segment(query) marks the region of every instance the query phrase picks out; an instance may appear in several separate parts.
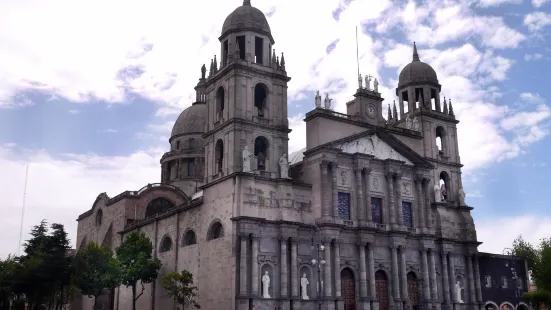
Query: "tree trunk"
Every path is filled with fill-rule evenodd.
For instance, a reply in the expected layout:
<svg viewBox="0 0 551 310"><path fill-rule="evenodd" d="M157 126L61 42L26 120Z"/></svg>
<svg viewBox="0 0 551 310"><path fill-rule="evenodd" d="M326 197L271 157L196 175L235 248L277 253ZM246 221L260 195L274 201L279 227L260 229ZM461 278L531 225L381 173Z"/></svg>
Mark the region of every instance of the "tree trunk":
<svg viewBox="0 0 551 310"><path fill-rule="evenodd" d="M132 302L132 310L136 310L136 284L135 282L132 286L132 297L133 295Z"/></svg>
<svg viewBox="0 0 551 310"><path fill-rule="evenodd" d="M94 296L93 310L96 310L97 308L97 302L98 296Z"/></svg>

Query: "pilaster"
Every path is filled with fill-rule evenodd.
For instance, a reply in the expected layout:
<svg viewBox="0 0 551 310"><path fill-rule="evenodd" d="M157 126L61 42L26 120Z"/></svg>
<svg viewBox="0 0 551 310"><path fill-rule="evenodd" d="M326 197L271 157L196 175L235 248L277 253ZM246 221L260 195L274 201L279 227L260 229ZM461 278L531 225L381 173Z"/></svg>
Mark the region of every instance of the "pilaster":
<svg viewBox="0 0 551 310"><path fill-rule="evenodd" d="M395 175L395 194L396 200L397 216L397 220L396 222L397 226L403 227L404 226L403 217L402 198L401 191L401 182L402 174L398 173L396 174Z"/></svg>
<svg viewBox="0 0 551 310"><path fill-rule="evenodd" d="M330 194L328 180L328 163L323 161L320 165L321 173L321 194L322 212L322 216L325 217L331 217L330 200L329 196Z"/></svg>
<svg viewBox="0 0 551 310"><path fill-rule="evenodd" d="M358 246L360 261L360 297L362 298L366 298L367 296L368 291L367 286L367 273L366 264L365 245L361 242Z"/></svg>
<svg viewBox="0 0 551 310"><path fill-rule="evenodd" d="M389 219L391 226L396 224L396 212L395 207L394 190L393 173L389 172L388 171L385 175L387 183L388 201Z"/></svg>
<svg viewBox="0 0 551 310"><path fill-rule="evenodd" d="M325 297L331 297L332 295L332 290L331 271L332 267L331 260L331 243L328 239L327 241L324 241L325 250L324 252L325 256L325 260L326 262L324 266L325 267L324 274L324 289Z"/></svg>
<svg viewBox="0 0 551 310"><path fill-rule="evenodd" d="M280 251L281 257L280 262L281 260L280 269L281 267L280 286L280 293L281 297L287 297L288 295L288 268L287 264L288 260L287 245L287 239L285 238L281 238L280 241L280 245L281 249Z"/></svg>
<svg viewBox="0 0 551 310"><path fill-rule="evenodd" d="M437 284L436 271L436 262L435 264L436 256L435 258L436 253L435 253L434 249L431 249L429 255L430 274L431 288L431 299L434 300L438 300Z"/></svg>
<svg viewBox="0 0 551 310"><path fill-rule="evenodd" d="M294 297L298 297L299 295L299 280L300 276L298 273L297 258L298 250L298 246L297 239L293 238L291 238L291 296ZM312 281L313 277L311 277Z"/></svg>
<svg viewBox="0 0 551 310"><path fill-rule="evenodd" d="M476 255L473 256L474 266L475 288L476 288L476 301L480 303L483 302L481 288L481 284L479 268L478 256Z"/></svg>
<svg viewBox="0 0 551 310"><path fill-rule="evenodd" d="M340 298L341 296L341 288L340 267L340 244L337 240L333 243L334 249L334 265L335 265L334 269L335 287L335 297Z"/></svg>
<svg viewBox="0 0 551 310"><path fill-rule="evenodd" d="M258 262L259 244L259 237L257 236L253 236L252 239L252 265L251 278L252 284L251 282L252 294L254 296L259 296L259 266Z"/></svg>
<svg viewBox="0 0 551 310"><path fill-rule="evenodd" d="M366 209L366 204L364 200L363 191L363 187L364 187L363 183L362 168L356 168L354 169L356 181L357 209L357 218L359 223L362 224L365 222L367 210Z"/></svg>
<svg viewBox="0 0 551 310"><path fill-rule="evenodd" d="M390 246L391 253L392 269L392 288L393 298L394 300L399 299L400 299L400 289L399 282L400 284L399 273L399 267L398 260L397 247L392 245L393 246Z"/></svg>
<svg viewBox="0 0 551 310"><path fill-rule="evenodd" d="M376 296L375 277L375 273L374 252L374 243L369 243L368 246L368 267L369 289L369 297L373 298L374 300Z"/></svg>
<svg viewBox="0 0 551 310"><path fill-rule="evenodd" d="M365 206L366 214L366 219L371 225L373 220L372 217L371 194L370 183L370 178L371 168L365 168L364 170L365 182L365 202L361 203Z"/></svg>
<svg viewBox="0 0 551 310"><path fill-rule="evenodd" d="M467 268L467 273L469 292L469 296L468 301L472 303L474 303L476 299L475 287L474 280L473 272L472 257L469 255L466 256Z"/></svg>
<svg viewBox="0 0 551 310"><path fill-rule="evenodd" d="M446 252L441 254L442 263L443 279L443 295L444 303L448 306L450 302L450 282L448 270L448 252L447 254Z"/></svg>
<svg viewBox="0 0 551 310"><path fill-rule="evenodd" d="M247 294L247 289L248 285L247 280L247 252L249 237L247 236L240 236L240 289L239 291L241 296L246 296Z"/></svg>
<svg viewBox="0 0 551 310"><path fill-rule="evenodd" d="M339 217L338 200L338 189L337 185L338 171L338 164L334 162L331 164L332 172L332 195L333 215L335 217Z"/></svg>
<svg viewBox="0 0 551 310"><path fill-rule="evenodd" d="M455 303L458 299L458 297L454 288L455 288L456 275L455 274L455 264L454 259L451 253L450 253L448 257L449 257L449 270L451 294L451 301Z"/></svg>
<svg viewBox="0 0 551 310"><path fill-rule="evenodd" d="M427 249L421 249L421 261L422 265L423 285L423 298L427 303L430 299L430 291L429 272L427 254Z"/></svg>
<svg viewBox="0 0 551 310"><path fill-rule="evenodd" d="M408 293L407 280L406 258L406 250L404 246L400 246L400 263L401 279L402 289L401 287L402 299L405 301L409 299Z"/></svg>

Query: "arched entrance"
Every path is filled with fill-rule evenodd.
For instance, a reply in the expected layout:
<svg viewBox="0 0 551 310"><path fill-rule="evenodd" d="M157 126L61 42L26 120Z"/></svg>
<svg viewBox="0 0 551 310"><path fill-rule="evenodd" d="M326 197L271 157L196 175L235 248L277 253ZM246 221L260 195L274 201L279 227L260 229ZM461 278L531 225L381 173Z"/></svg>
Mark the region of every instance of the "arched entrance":
<svg viewBox="0 0 551 310"><path fill-rule="evenodd" d="M356 306L355 301L356 303L355 290L355 283L353 271L348 268L346 268L341 271L341 293L344 303L344 310L356 310Z"/></svg>
<svg viewBox="0 0 551 310"><path fill-rule="evenodd" d="M530 310L528 306L526 304L522 303L521 302L518 306L517 304L517 310Z"/></svg>
<svg viewBox="0 0 551 310"><path fill-rule="evenodd" d="M383 271L379 270L375 274L376 298L379 303L379 310L388 310L389 308L388 284L388 280L386 275Z"/></svg>
<svg viewBox="0 0 551 310"><path fill-rule="evenodd" d="M419 282L416 276L413 272L411 272L407 274L407 286L409 299L413 310L417 310L420 308L419 293Z"/></svg>

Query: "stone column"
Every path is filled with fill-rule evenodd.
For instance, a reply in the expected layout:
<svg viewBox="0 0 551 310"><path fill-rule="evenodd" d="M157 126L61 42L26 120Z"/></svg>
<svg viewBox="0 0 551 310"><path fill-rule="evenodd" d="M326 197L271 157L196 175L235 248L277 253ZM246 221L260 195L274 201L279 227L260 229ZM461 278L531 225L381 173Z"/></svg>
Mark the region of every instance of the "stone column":
<svg viewBox="0 0 551 310"><path fill-rule="evenodd" d="M388 203L389 217L389 221L391 225L396 224L396 217L394 197L394 190L393 173L389 173L391 172L385 174L386 179L387 181Z"/></svg>
<svg viewBox="0 0 551 310"><path fill-rule="evenodd" d="M371 201L370 180L370 176L371 168L366 168L364 169L365 183L364 182L365 190L365 202L361 202L365 205L366 214L366 218L368 222L372 222L372 211Z"/></svg>
<svg viewBox="0 0 551 310"><path fill-rule="evenodd" d="M429 271L427 259L427 249L421 249L421 261L422 265L423 281L423 297L425 301L429 301L430 299L430 288L429 275Z"/></svg>
<svg viewBox="0 0 551 310"><path fill-rule="evenodd" d="M417 200L418 220L418 226L422 231L425 226L426 226L425 211L424 203L423 190L423 180L422 176L418 176L416 182L416 196Z"/></svg>
<svg viewBox="0 0 551 310"><path fill-rule="evenodd" d="M481 302L483 301L482 297L481 286L481 282L479 268L478 257L476 254L474 257L473 255L474 265L474 274L475 280L476 296L476 300L477 302Z"/></svg>
<svg viewBox="0 0 551 310"><path fill-rule="evenodd" d="M324 287L325 297L331 297L332 295L331 268L331 244L329 241L325 241L324 244L325 248L324 252L325 256L325 261L326 261L325 265L324 276Z"/></svg>
<svg viewBox="0 0 551 310"><path fill-rule="evenodd" d="M436 254L432 248L430 251L429 262L430 272L431 292L431 296L433 300L438 300L438 294L437 290L438 288L437 284L436 271L436 264L435 260L436 260L435 256Z"/></svg>
<svg viewBox="0 0 551 310"><path fill-rule="evenodd" d="M399 273L399 267L397 253L397 247L395 246L390 246L391 250L392 268L392 280L393 294L393 298L396 299L400 298Z"/></svg>
<svg viewBox="0 0 551 310"><path fill-rule="evenodd" d="M252 289L252 295L255 296L259 296L259 266L258 262L259 244L259 239L257 236L253 236L252 239L252 270L251 275L252 275L251 279L252 283L251 287Z"/></svg>
<svg viewBox="0 0 551 310"><path fill-rule="evenodd" d="M240 253L240 295L244 296L247 295L247 265L248 267L247 260L247 253L248 241L249 237L247 236L241 236Z"/></svg>
<svg viewBox="0 0 551 310"><path fill-rule="evenodd" d="M338 164L336 163L332 163L332 194L333 214L334 217L339 217L338 202L338 191L337 184Z"/></svg>
<svg viewBox="0 0 551 310"><path fill-rule="evenodd" d="M322 216L325 217L330 217L331 215L330 202L329 196L328 175L328 164L324 162L320 164L321 172L321 190Z"/></svg>
<svg viewBox="0 0 551 310"><path fill-rule="evenodd" d="M356 181L357 195L357 219L359 223L365 223L366 207L363 195L363 190L362 169L360 168L354 168Z"/></svg>
<svg viewBox="0 0 551 310"><path fill-rule="evenodd" d="M369 245L368 243L368 271L369 285L369 289L370 293L368 297L375 298L376 294L375 279L375 274L374 253L374 243L370 243Z"/></svg>
<svg viewBox="0 0 551 310"><path fill-rule="evenodd" d="M430 182L424 182L425 191L424 195L425 201L424 205L425 207L426 227L428 228L432 228L432 212L430 204L430 197L431 191L429 187Z"/></svg>
<svg viewBox="0 0 551 310"><path fill-rule="evenodd" d="M454 259L451 253L450 253L448 257L449 259L449 274L450 278L451 296L451 301L453 302L457 302L458 298L455 288L456 281L455 268L455 264Z"/></svg>
<svg viewBox="0 0 551 310"><path fill-rule="evenodd" d="M365 245L361 242L358 246L359 252L360 262L360 297L362 298L366 298L367 296L367 275L366 264Z"/></svg>
<svg viewBox="0 0 551 310"><path fill-rule="evenodd" d="M403 245L400 249L400 262L401 278L401 282L402 286L401 287L402 298L405 302L409 297L408 294L407 279L406 258L406 250L404 246Z"/></svg>
<svg viewBox="0 0 551 310"><path fill-rule="evenodd" d="M297 240L293 238L292 240L291 238L291 296L296 297L300 296L299 295L299 281L300 275L298 274L297 257L298 251L298 247ZM311 279L313 279L312 276Z"/></svg>
<svg viewBox="0 0 551 310"><path fill-rule="evenodd" d="M287 239L282 237L281 242L281 260L280 258L281 264L281 275L280 273L281 278L280 285L281 285L280 290L280 294L283 298L288 296L288 268L287 264L288 260L287 247Z"/></svg>
<svg viewBox="0 0 551 310"><path fill-rule="evenodd" d="M396 178L395 180L396 184L395 189L396 204L397 212L397 219L396 224L399 226L404 226L403 217L402 199L401 194L401 179L402 175L400 174L396 174Z"/></svg>
<svg viewBox="0 0 551 310"><path fill-rule="evenodd" d="M334 257L335 255L334 261L334 265L335 265L334 269L335 289L335 297L341 297L341 288L340 267L340 243L335 241L334 246Z"/></svg>
<svg viewBox="0 0 551 310"><path fill-rule="evenodd" d="M466 259L467 267L467 273L469 292L469 296L468 301L472 303L474 303L476 299L475 293L475 289L473 273L472 259L470 255L468 255L464 258Z"/></svg>
<svg viewBox="0 0 551 310"><path fill-rule="evenodd" d="M442 262L443 282L443 298L446 305L450 302L450 281L448 271L448 265L447 261L448 257L447 253L443 253L442 255L441 253Z"/></svg>

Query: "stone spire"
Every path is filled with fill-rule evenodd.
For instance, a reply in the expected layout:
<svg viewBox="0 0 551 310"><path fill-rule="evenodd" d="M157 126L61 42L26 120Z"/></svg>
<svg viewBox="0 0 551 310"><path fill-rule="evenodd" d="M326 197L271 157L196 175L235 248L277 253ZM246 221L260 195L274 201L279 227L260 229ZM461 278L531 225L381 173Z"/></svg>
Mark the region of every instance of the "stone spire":
<svg viewBox="0 0 551 310"><path fill-rule="evenodd" d="M214 62L212 58L211 61L209 72L209 77L212 77L214 73Z"/></svg>
<svg viewBox="0 0 551 310"><path fill-rule="evenodd" d="M275 64L276 64L277 60L276 53L275 54L275 49L273 49L272 59L272 63Z"/></svg>
<svg viewBox="0 0 551 310"><path fill-rule="evenodd" d="M251 1L249 0L244 0L243 2L243 6L251 6Z"/></svg>
<svg viewBox="0 0 551 310"><path fill-rule="evenodd" d="M388 105L388 120L386 121L391 121L392 119L392 113L391 108L389 103Z"/></svg>
<svg viewBox="0 0 551 310"><path fill-rule="evenodd" d="M398 114L396 104L394 99L393 104L393 114L395 119L398 120Z"/></svg>
<svg viewBox="0 0 551 310"><path fill-rule="evenodd" d="M450 116L454 116L454 114L452 104L451 99L449 99L449 114Z"/></svg>
<svg viewBox="0 0 551 310"><path fill-rule="evenodd" d="M218 66L217 59L216 55L214 55L214 72L217 72L218 70Z"/></svg>
<svg viewBox="0 0 551 310"><path fill-rule="evenodd" d="M285 61L283 52L282 51L281 58L281 70L285 71Z"/></svg>
<svg viewBox="0 0 551 310"><path fill-rule="evenodd" d="M444 96L443 108L443 112L444 114L448 114L448 105L445 97Z"/></svg>
<svg viewBox="0 0 551 310"><path fill-rule="evenodd" d="M413 61L420 61L420 60L417 49L415 41L414 40L413 53Z"/></svg>

